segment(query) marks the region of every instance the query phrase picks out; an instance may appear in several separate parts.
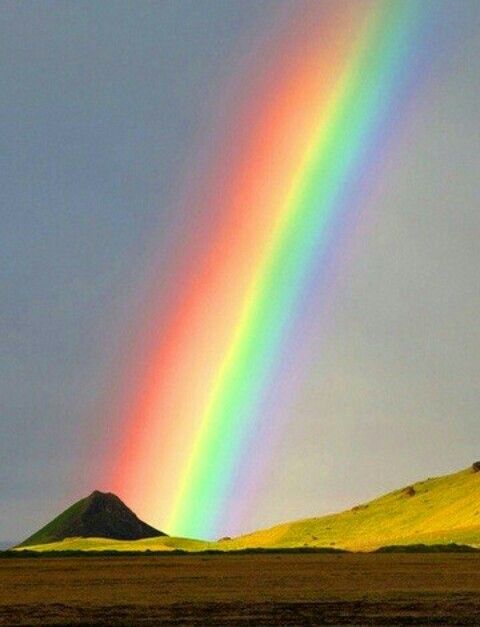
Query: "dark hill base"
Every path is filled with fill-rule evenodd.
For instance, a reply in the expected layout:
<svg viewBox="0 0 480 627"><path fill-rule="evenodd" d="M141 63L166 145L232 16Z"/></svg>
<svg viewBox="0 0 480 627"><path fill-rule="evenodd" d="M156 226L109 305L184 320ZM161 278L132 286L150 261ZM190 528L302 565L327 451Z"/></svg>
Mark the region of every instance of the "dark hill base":
<svg viewBox="0 0 480 627"><path fill-rule="evenodd" d="M94 491L91 495L77 502L37 532L23 542L18 546L24 546L49 543L62 540L69 537L101 537L122 540L134 540L167 535L143 522L114 494Z"/></svg>

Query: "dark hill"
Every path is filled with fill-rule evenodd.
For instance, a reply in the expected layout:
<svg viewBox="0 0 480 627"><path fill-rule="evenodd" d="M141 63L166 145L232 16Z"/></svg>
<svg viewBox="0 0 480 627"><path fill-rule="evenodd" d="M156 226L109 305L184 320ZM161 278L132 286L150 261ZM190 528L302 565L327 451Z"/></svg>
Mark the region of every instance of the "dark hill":
<svg viewBox="0 0 480 627"><path fill-rule="evenodd" d="M71 537L99 537L122 540L134 540L167 535L143 522L114 494L95 491L92 494L74 504L38 531L21 543L19 546L24 546L49 543Z"/></svg>

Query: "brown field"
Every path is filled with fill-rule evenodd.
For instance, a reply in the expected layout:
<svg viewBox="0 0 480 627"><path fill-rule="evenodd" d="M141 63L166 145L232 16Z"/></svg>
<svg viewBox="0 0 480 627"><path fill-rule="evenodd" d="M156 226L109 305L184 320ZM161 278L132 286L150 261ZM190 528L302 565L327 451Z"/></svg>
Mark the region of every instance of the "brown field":
<svg viewBox="0 0 480 627"><path fill-rule="evenodd" d="M264 625L367 624L480 624L480 554L295 554L233 555L219 555L10 558L0 560L0 624L136 624L148 622L164 625Z"/></svg>

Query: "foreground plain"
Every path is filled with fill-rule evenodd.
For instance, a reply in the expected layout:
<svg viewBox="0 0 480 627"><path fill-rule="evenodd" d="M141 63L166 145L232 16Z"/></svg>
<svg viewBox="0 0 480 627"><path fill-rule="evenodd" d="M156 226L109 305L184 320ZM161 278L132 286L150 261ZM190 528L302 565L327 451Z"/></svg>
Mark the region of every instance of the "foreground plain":
<svg viewBox="0 0 480 627"><path fill-rule="evenodd" d="M478 624L480 613L480 554L244 554L206 555L192 555L7 558L0 561L0 624L135 624L149 621L169 625L240 625L391 624Z"/></svg>

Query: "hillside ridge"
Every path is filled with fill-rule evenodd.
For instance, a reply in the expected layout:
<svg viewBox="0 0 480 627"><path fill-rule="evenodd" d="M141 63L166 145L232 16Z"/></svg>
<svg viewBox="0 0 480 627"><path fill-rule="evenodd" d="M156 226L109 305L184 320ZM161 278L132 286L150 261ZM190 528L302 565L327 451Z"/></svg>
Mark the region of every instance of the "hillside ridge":
<svg viewBox="0 0 480 627"><path fill-rule="evenodd" d="M319 517L302 519L277 525L234 538L222 544L229 544L231 549L246 548L257 546L272 547L328 546L350 550L373 550L385 545L402 544L438 544L461 543L480 546L480 462L474 462L469 468L450 474L424 480L400 488L344 511Z"/></svg>

